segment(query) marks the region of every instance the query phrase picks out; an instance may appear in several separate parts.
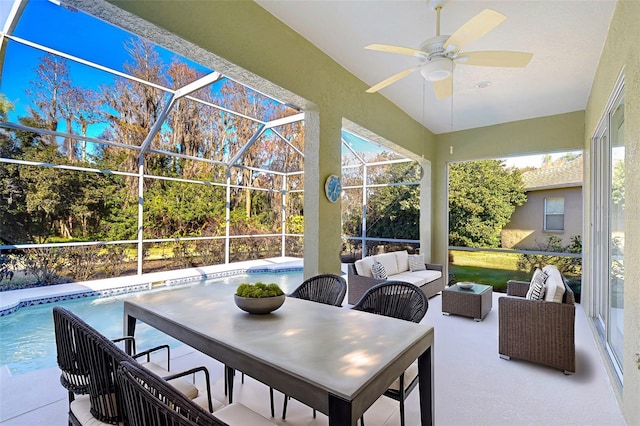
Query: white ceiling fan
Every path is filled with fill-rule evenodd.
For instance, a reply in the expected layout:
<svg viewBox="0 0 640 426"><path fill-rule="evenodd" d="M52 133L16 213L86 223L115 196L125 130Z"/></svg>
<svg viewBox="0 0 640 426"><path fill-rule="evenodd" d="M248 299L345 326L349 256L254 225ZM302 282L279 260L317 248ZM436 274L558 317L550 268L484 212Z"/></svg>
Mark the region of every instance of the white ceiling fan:
<svg viewBox="0 0 640 426"><path fill-rule="evenodd" d="M461 52L462 48L483 36L495 28L507 18L500 13L487 8L469 20L450 36L446 35L440 35L440 12L448 0L428 0L428 5L437 12L436 35L423 42L419 49L381 44L372 44L365 47L366 49L418 57L420 63L396 74L367 89L366 93L374 93L418 70L425 79L432 82L437 99L443 99L452 96L452 74L456 64L497 67L525 67L533 57L532 53L512 51L489 51Z"/></svg>

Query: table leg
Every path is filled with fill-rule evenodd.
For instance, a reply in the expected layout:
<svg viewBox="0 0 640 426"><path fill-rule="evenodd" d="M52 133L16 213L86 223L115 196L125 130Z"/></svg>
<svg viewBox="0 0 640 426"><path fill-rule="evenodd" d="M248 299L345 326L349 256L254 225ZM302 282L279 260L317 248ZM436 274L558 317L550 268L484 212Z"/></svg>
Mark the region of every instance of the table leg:
<svg viewBox="0 0 640 426"><path fill-rule="evenodd" d="M234 369L225 365L225 372L227 380L228 388L228 398L229 404L233 403L233 397L234 377L235 373Z"/></svg>
<svg viewBox="0 0 640 426"><path fill-rule="evenodd" d="M434 390L432 349L430 346L418 359L419 377L419 392L420 406L421 426L428 426L433 425L435 421L434 402Z"/></svg>
<svg viewBox="0 0 640 426"><path fill-rule="evenodd" d="M329 396L329 426L356 426L356 421L352 422L351 420L352 416L352 406L350 402L331 394Z"/></svg>
<svg viewBox="0 0 640 426"><path fill-rule="evenodd" d="M137 319L129 315L125 314L124 335L133 337L135 335L135 331L136 323ZM132 344L129 340L125 340L125 352L130 355L132 354Z"/></svg>

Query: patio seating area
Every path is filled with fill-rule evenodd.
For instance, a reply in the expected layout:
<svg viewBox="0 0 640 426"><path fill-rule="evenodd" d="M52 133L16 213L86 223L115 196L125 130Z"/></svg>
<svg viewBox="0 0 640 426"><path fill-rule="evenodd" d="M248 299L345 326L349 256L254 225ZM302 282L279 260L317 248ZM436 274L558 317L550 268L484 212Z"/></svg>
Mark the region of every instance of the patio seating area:
<svg viewBox="0 0 640 426"><path fill-rule="evenodd" d="M562 371L523 361L499 359L498 350L498 299L503 294L493 293L493 308L481 323L468 318L442 315L441 294L429 299L429 308L421 323L435 326L435 418L438 425L568 425L625 425L624 421L585 315L580 305L576 305L576 374L565 376ZM4 368L0 375L0 392L3 396L0 408L0 425L67 425L68 400L66 391L59 383L60 370L54 368L12 377ZM179 370L205 364L211 373L213 397L225 402L223 368L222 364L186 346L172 351L172 369ZM269 419L269 387L247 376L243 385L237 374L234 399ZM272 421L277 424L300 425L327 425L327 417L319 413L314 420L310 408L291 398L285 421L281 419L281 412L278 408ZM382 396L365 414L367 425L399 425L398 402ZM419 413L418 392L414 391L406 398L406 424L413 425L418 424ZM282 407L283 395L275 391L276 407Z"/></svg>

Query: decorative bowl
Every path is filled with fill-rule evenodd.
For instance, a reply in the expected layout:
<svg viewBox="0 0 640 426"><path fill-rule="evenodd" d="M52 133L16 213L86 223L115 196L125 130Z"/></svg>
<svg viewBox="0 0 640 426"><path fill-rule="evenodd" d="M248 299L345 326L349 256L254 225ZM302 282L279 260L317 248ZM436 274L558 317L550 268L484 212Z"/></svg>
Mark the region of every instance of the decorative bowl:
<svg viewBox="0 0 640 426"><path fill-rule="evenodd" d="M457 286L463 289L470 289L473 287L474 283L470 282L461 282L457 283Z"/></svg>
<svg viewBox="0 0 640 426"><path fill-rule="evenodd" d="M252 314L267 314L274 311L280 307L281 307L285 300L286 296L284 295L260 298L242 297L234 294L234 299L237 306L241 309Z"/></svg>

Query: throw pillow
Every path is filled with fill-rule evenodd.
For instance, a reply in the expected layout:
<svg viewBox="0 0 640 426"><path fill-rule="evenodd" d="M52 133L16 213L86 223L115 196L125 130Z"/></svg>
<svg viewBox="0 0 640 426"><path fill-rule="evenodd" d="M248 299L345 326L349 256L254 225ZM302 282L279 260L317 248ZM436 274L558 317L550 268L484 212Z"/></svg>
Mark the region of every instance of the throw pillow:
<svg viewBox="0 0 640 426"><path fill-rule="evenodd" d="M528 292L527 293L526 298L530 300L543 300L545 291L545 283L548 277L547 273L540 270L541 269L536 269L533 275Z"/></svg>
<svg viewBox="0 0 640 426"><path fill-rule="evenodd" d="M417 271L426 270L426 268L423 254L420 254L416 255L409 255L409 268L411 272Z"/></svg>
<svg viewBox="0 0 640 426"><path fill-rule="evenodd" d="M385 267L379 262L375 262L371 267L372 276L377 279L387 279L387 273Z"/></svg>

